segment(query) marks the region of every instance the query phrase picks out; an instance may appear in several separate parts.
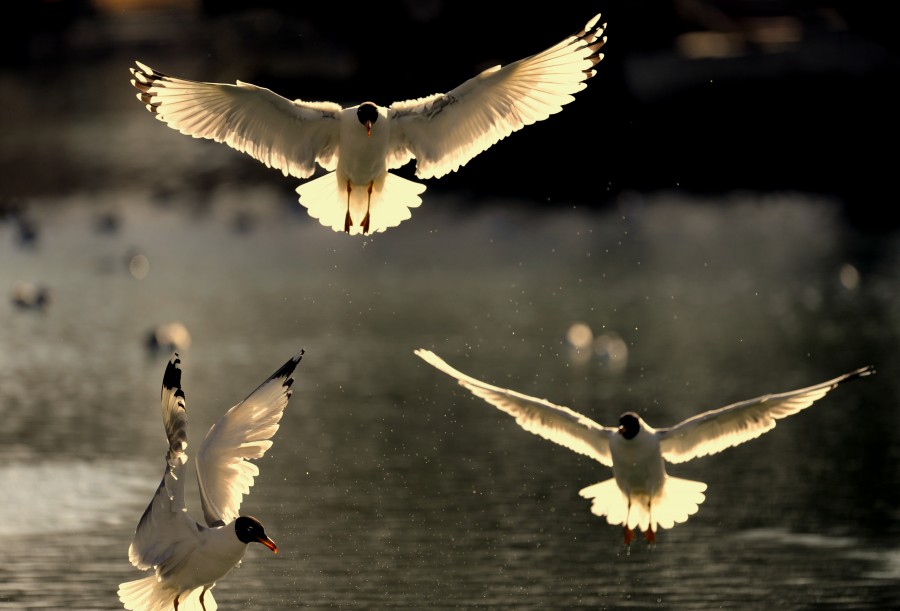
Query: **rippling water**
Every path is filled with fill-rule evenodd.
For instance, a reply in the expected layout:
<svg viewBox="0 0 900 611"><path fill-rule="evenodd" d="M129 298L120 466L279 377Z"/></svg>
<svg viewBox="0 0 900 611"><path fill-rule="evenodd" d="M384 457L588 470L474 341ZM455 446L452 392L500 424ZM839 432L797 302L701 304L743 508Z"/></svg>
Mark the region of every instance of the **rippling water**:
<svg viewBox="0 0 900 611"><path fill-rule="evenodd" d="M854 234L829 201L788 195L705 201L634 195L601 214L566 208L553 213L512 202L483 202L477 209L436 193L402 226L366 240L333 234L273 190L223 188L201 206L189 198L120 193L37 202L38 241L23 248L11 224L0 225L0 287L24 280L47 285L52 301L43 311L0 306L0 490L0 609L116 609L116 585L140 575L126 560L131 534L163 471L165 442L157 401L168 351L149 352L145 335L157 324L180 320L191 333L191 345L181 350L193 447L218 415L243 397L299 348L306 348L285 418L243 510L260 518L279 545L278 556L254 545L241 568L217 585L219 608L809 608L882 609L900 604L898 379L900 239ZM708 483L707 500L688 522L659 534L657 546L622 549L621 530L592 515L578 489L611 476L609 469L520 430L508 417L465 392L412 354L426 346L473 376L573 407L606 424L631 408L659 427L732 401L812 384L871 362L879 374L847 385L752 443L669 470ZM624 344L618 359L571 351L565 336L575 322ZM100 213L118 214L118 230L99 231Z"/></svg>

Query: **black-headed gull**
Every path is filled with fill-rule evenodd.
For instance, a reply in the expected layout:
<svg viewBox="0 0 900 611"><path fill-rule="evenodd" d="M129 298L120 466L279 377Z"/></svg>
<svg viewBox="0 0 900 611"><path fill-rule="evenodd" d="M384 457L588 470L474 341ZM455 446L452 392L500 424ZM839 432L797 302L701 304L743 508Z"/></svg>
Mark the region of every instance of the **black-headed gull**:
<svg viewBox="0 0 900 611"><path fill-rule="evenodd" d="M258 542L277 553L276 544L266 535L263 525L253 517L239 514L240 505L259 472L257 465L247 461L262 457L269 448L291 394L292 374L303 354L302 349L242 401L230 409L211 427L199 449L195 463L205 524L196 522L186 510L184 484L186 473L187 419L179 356L174 354L165 371L161 394L163 418L169 446L164 475L154 496L139 522L129 549L129 560L140 570L154 569L154 575L119 585L118 595L125 608L136 611L211 610L218 608L210 590L242 560L249 543Z"/></svg>
<svg viewBox="0 0 900 611"><path fill-rule="evenodd" d="M197 82L169 76L139 62L131 69L132 83L140 92L137 96L157 118L183 134L222 142L288 175L303 179L313 176L317 163L329 173L297 187L300 203L325 226L352 234L369 234L390 228L411 217L409 209L419 206L425 185L388 173L415 158L417 178L438 178L457 169L514 131L561 111L596 73L594 66L604 57L599 51L606 40L597 14L583 29L544 51L501 67L490 68L446 93L393 103L387 108L370 101L346 108L332 102L291 101L269 90L239 81L234 84Z"/></svg>
<svg viewBox="0 0 900 611"><path fill-rule="evenodd" d="M753 439L774 428L777 420L794 414L811 405L841 383L875 373L872 367L864 367L813 386L781 393L765 395L699 414L672 427L655 429L634 412L625 412L620 417L618 427L605 427L566 407L482 382L458 371L431 351L420 349L414 353L441 371L456 379L464 388L515 418L523 429L592 458L613 469L614 478L586 487L579 492L581 496L592 500L592 513L606 518L611 525L624 525L626 545L634 539L633 528L639 528L649 542L654 542L657 528L671 528L694 514L705 499L706 484L667 475L664 462L679 463L715 453Z"/></svg>

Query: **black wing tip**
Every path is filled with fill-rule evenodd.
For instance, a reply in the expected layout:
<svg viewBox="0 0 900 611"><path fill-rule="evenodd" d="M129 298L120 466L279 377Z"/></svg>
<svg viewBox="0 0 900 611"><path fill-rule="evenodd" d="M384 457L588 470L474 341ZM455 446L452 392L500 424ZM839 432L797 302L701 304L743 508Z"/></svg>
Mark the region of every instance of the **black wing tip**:
<svg viewBox="0 0 900 611"><path fill-rule="evenodd" d="M287 387L291 386L293 382L293 378L291 376L293 372L305 353L305 349L302 349L285 363L274 373L269 378L269 380L284 378L285 380L283 385Z"/></svg>
<svg viewBox="0 0 900 611"><path fill-rule="evenodd" d="M869 376L876 373L875 367L872 365L867 365L845 374L835 379L830 383L829 390L833 389L839 385L857 379Z"/></svg>
<svg viewBox="0 0 900 611"><path fill-rule="evenodd" d="M588 21L583 28L576 33L574 37L584 40L590 37L594 37L594 39L601 36L605 31L607 27L607 22L601 22L602 13L598 13Z"/></svg>
<svg viewBox="0 0 900 611"><path fill-rule="evenodd" d="M590 52L586 59L591 62L592 69L584 70L585 80L593 77L597 73L592 68L602 61L605 57L601 50L607 42L607 38L604 34L607 26L606 22L599 22L601 14L598 13L595 17L590 20L583 29L576 33L574 37L587 48Z"/></svg>
<svg viewBox="0 0 900 611"><path fill-rule="evenodd" d="M877 369L872 365L867 365L855 371L848 374L846 380L864 377L875 374Z"/></svg>
<svg viewBox="0 0 900 611"><path fill-rule="evenodd" d="M154 87L165 87L165 82L168 76L149 67L137 61L135 63L137 67L130 67L129 71L132 76L131 85L142 93L138 97L146 104L150 105L150 98L157 95L150 89ZM158 106L158 102L154 105Z"/></svg>
<svg viewBox="0 0 900 611"><path fill-rule="evenodd" d="M174 352L168 363L164 374L163 383L163 387L170 390L179 391L181 388L181 373L182 373L180 365L181 361L177 352Z"/></svg>

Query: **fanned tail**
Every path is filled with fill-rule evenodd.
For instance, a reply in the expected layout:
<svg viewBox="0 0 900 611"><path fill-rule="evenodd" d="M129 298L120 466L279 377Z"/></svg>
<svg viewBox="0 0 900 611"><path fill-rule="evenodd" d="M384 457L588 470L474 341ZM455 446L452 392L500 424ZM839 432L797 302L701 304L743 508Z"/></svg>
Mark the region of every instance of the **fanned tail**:
<svg viewBox="0 0 900 611"><path fill-rule="evenodd" d="M133 611L173 611L177 591L163 586L154 574L145 578L120 584L117 594L125 609ZM178 607L179 611L204 611L216 611L217 605L211 591L206 591L203 606L200 602L201 587L180 598Z"/></svg>
<svg viewBox="0 0 900 611"><path fill-rule="evenodd" d="M383 179L375 182L370 199L366 188L357 185L352 189L350 197L350 211L351 221L349 233L353 235L364 233L362 225L368 207L369 217L369 234L384 231L411 217L410 209L417 207L421 204L420 194L427 188L423 184L408 180L388 172ZM339 232L344 232L347 209L347 199L346 184L339 179L336 172L331 172L301 185L296 190L299 195L300 204L306 207L310 216L317 219L321 224Z"/></svg>
<svg viewBox="0 0 900 611"><path fill-rule="evenodd" d="M675 477L667 476L663 490L652 499L646 495L634 495L629 509L629 498L620 490L614 478L586 487L579 492L581 496L592 500L591 510L595 515L605 516L610 525L623 525L630 529L637 528L644 532L651 530L655 532L660 528L671 528L677 523L682 523L699 510L699 505L706 499L703 493L707 487L704 483Z"/></svg>
<svg viewBox="0 0 900 611"><path fill-rule="evenodd" d="M708 488L705 483L674 477L668 475L662 492L653 500L652 513L654 524L653 531L657 530L657 525L661 528L671 528L677 523L682 523L699 510L699 506L705 499L704 491Z"/></svg>
<svg viewBox="0 0 900 611"><path fill-rule="evenodd" d="M174 608L174 600L177 592L171 589L163 587L155 574L145 578L120 584L117 594L126 609L137 611L165 611Z"/></svg>
<svg viewBox="0 0 900 611"><path fill-rule="evenodd" d="M591 510L593 514L600 516L606 516L608 523L612 525L625 524L628 514L628 499L620 489L614 479L610 479L586 487L579 491L580 496L592 500Z"/></svg>

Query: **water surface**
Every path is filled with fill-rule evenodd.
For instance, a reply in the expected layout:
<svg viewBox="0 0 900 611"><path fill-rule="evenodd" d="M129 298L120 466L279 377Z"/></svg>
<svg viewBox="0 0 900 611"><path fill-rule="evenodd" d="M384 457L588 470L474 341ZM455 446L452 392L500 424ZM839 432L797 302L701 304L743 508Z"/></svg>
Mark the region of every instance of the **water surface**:
<svg viewBox="0 0 900 611"><path fill-rule="evenodd" d="M793 194L700 200L675 195L629 196L602 212L561 205L554 212L513 201L470 202L434 192L404 225L368 239L349 238L320 226L279 190L233 186L214 191L200 206L192 194L113 192L33 202L40 238L30 246L19 245L13 225L0 224L0 287L23 280L47 285L53 298L43 312L0 305L0 490L0 609L115 609L117 584L141 576L126 560L132 530L163 473L165 443L159 408L159 388L169 351L148 352L144 337L157 324L178 320L190 331L191 344L181 350L193 448L219 414L240 400L301 347L306 349L286 415L243 510L260 518L279 545L278 556L254 545L242 566L215 588L220 608L810 608L882 609L900 604L898 531L897 339L900 334L900 242L896 235L862 236L846 225L833 201ZM578 489L611 476L610 469L532 435L412 355L418 347L430 348L466 373L574 408L607 425L631 408L659 427L740 399L812 384L870 363L879 374L845 386L754 442L669 470L708 483L707 500L688 522L660 533L656 545L622 548L622 531L591 514ZM626 346L613 361L603 354L572 352L565 335L576 322ZM100 216L114 212L118 229L100 231Z"/></svg>

